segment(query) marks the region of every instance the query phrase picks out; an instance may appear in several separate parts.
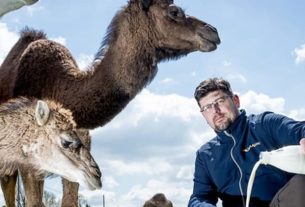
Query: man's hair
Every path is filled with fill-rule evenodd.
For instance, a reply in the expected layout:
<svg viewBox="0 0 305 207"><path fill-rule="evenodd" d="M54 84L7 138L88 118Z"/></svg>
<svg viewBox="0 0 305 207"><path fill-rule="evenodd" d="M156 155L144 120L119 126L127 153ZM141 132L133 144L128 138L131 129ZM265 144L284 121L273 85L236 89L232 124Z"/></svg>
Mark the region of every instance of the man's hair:
<svg viewBox="0 0 305 207"><path fill-rule="evenodd" d="M229 82L221 78L211 78L206 80L205 80L198 85L195 90L194 96L198 104L200 99L208 94L208 93L219 90L223 91L225 93L230 96L233 96L233 93Z"/></svg>

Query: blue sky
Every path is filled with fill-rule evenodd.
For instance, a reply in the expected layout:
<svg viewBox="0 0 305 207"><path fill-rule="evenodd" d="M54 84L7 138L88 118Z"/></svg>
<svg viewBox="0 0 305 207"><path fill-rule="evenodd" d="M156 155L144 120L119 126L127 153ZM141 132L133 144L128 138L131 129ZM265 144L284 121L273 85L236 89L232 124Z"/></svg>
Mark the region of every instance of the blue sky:
<svg viewBox="0 0 305 207"><path fill-rule="evenodd" d="M80 192L92 206L102 206L102 194L106 196L106 206L131 207L140 206L157 192L163 192L178 207L186 206L187 202L192 190L193 165L196 151L200 146L214 135L201 116L193 97L194 88L205 78L220 76L230 81L234 91L240 95L242 108L246 109L247 113L256 113L267 110L285 114L299 120L305 120L305 100L303 96L305 69L305 41L304 12L305 4L303 0L288 1L284 0L257 0L253 1L233 0L218 0L214 1L198 0L180 1L174 1L188 13L217 27L222 42L216 51L209 53L194 52L178 60L159 64L159 71L153 82L140 93L117 117L104 127L92 130L92 152L103 173L103 190L90 192L82 188ZM81 67L85 68L97 51L106 31L107 26L118 9L125 5L127 1L93 0L89 1L79 0L41 0L34 5L12 12L0 19L0 64L18 37L18 32L25 26L43 30L49 37L62 43L70 50ZM61 193L60 179L49 179L45 188L56 193ZM0 204L4 203L0 191Z"/></svg>

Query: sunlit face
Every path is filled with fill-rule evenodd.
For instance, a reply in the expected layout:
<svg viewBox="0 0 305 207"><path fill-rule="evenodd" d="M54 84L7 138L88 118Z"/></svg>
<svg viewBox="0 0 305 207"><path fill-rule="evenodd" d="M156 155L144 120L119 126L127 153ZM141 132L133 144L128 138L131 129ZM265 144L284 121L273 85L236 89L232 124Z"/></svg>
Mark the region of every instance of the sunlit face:
<svg viewBox="0 0 305 207"><path fill-rule="evenodd" d="M239 111L238 109L240 105L239 97L237 95L233 95L233 97L230 96L220 90L216 91L214 91L209 93L205 96L201 98L199 102L202 115L203 115L207 122L210 126L212 128L216 131L223 131L227 129L235 120L238 116L239 115Z"/></svg>

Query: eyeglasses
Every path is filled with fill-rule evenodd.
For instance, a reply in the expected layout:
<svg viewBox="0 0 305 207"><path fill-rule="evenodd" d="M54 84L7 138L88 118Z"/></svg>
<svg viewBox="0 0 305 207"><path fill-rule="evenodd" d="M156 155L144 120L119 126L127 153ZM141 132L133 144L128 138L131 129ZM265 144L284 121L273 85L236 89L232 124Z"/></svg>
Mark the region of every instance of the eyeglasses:
<svg viewBox="0 0 305 207"><path fill-rule="evenodd" d="M200 112L208 112L216 106L218 107L223 105L224 104L226 99L230 97L229 95L225 95L223 96L218 98L211 103L204 106L200 109Z"/></svg>

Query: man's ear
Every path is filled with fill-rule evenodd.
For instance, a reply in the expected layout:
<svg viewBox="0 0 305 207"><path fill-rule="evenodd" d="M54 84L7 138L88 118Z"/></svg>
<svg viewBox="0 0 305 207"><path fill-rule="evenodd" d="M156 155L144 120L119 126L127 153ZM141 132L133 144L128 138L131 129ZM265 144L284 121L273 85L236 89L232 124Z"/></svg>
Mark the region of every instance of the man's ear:
<svg viewBox="0 0 305 207"><path fill-rule="evenodd" d="M240 106L240 100L238 95L236 94L234 94L232 98L233 101L237 108L241 107Z"/></svg>

